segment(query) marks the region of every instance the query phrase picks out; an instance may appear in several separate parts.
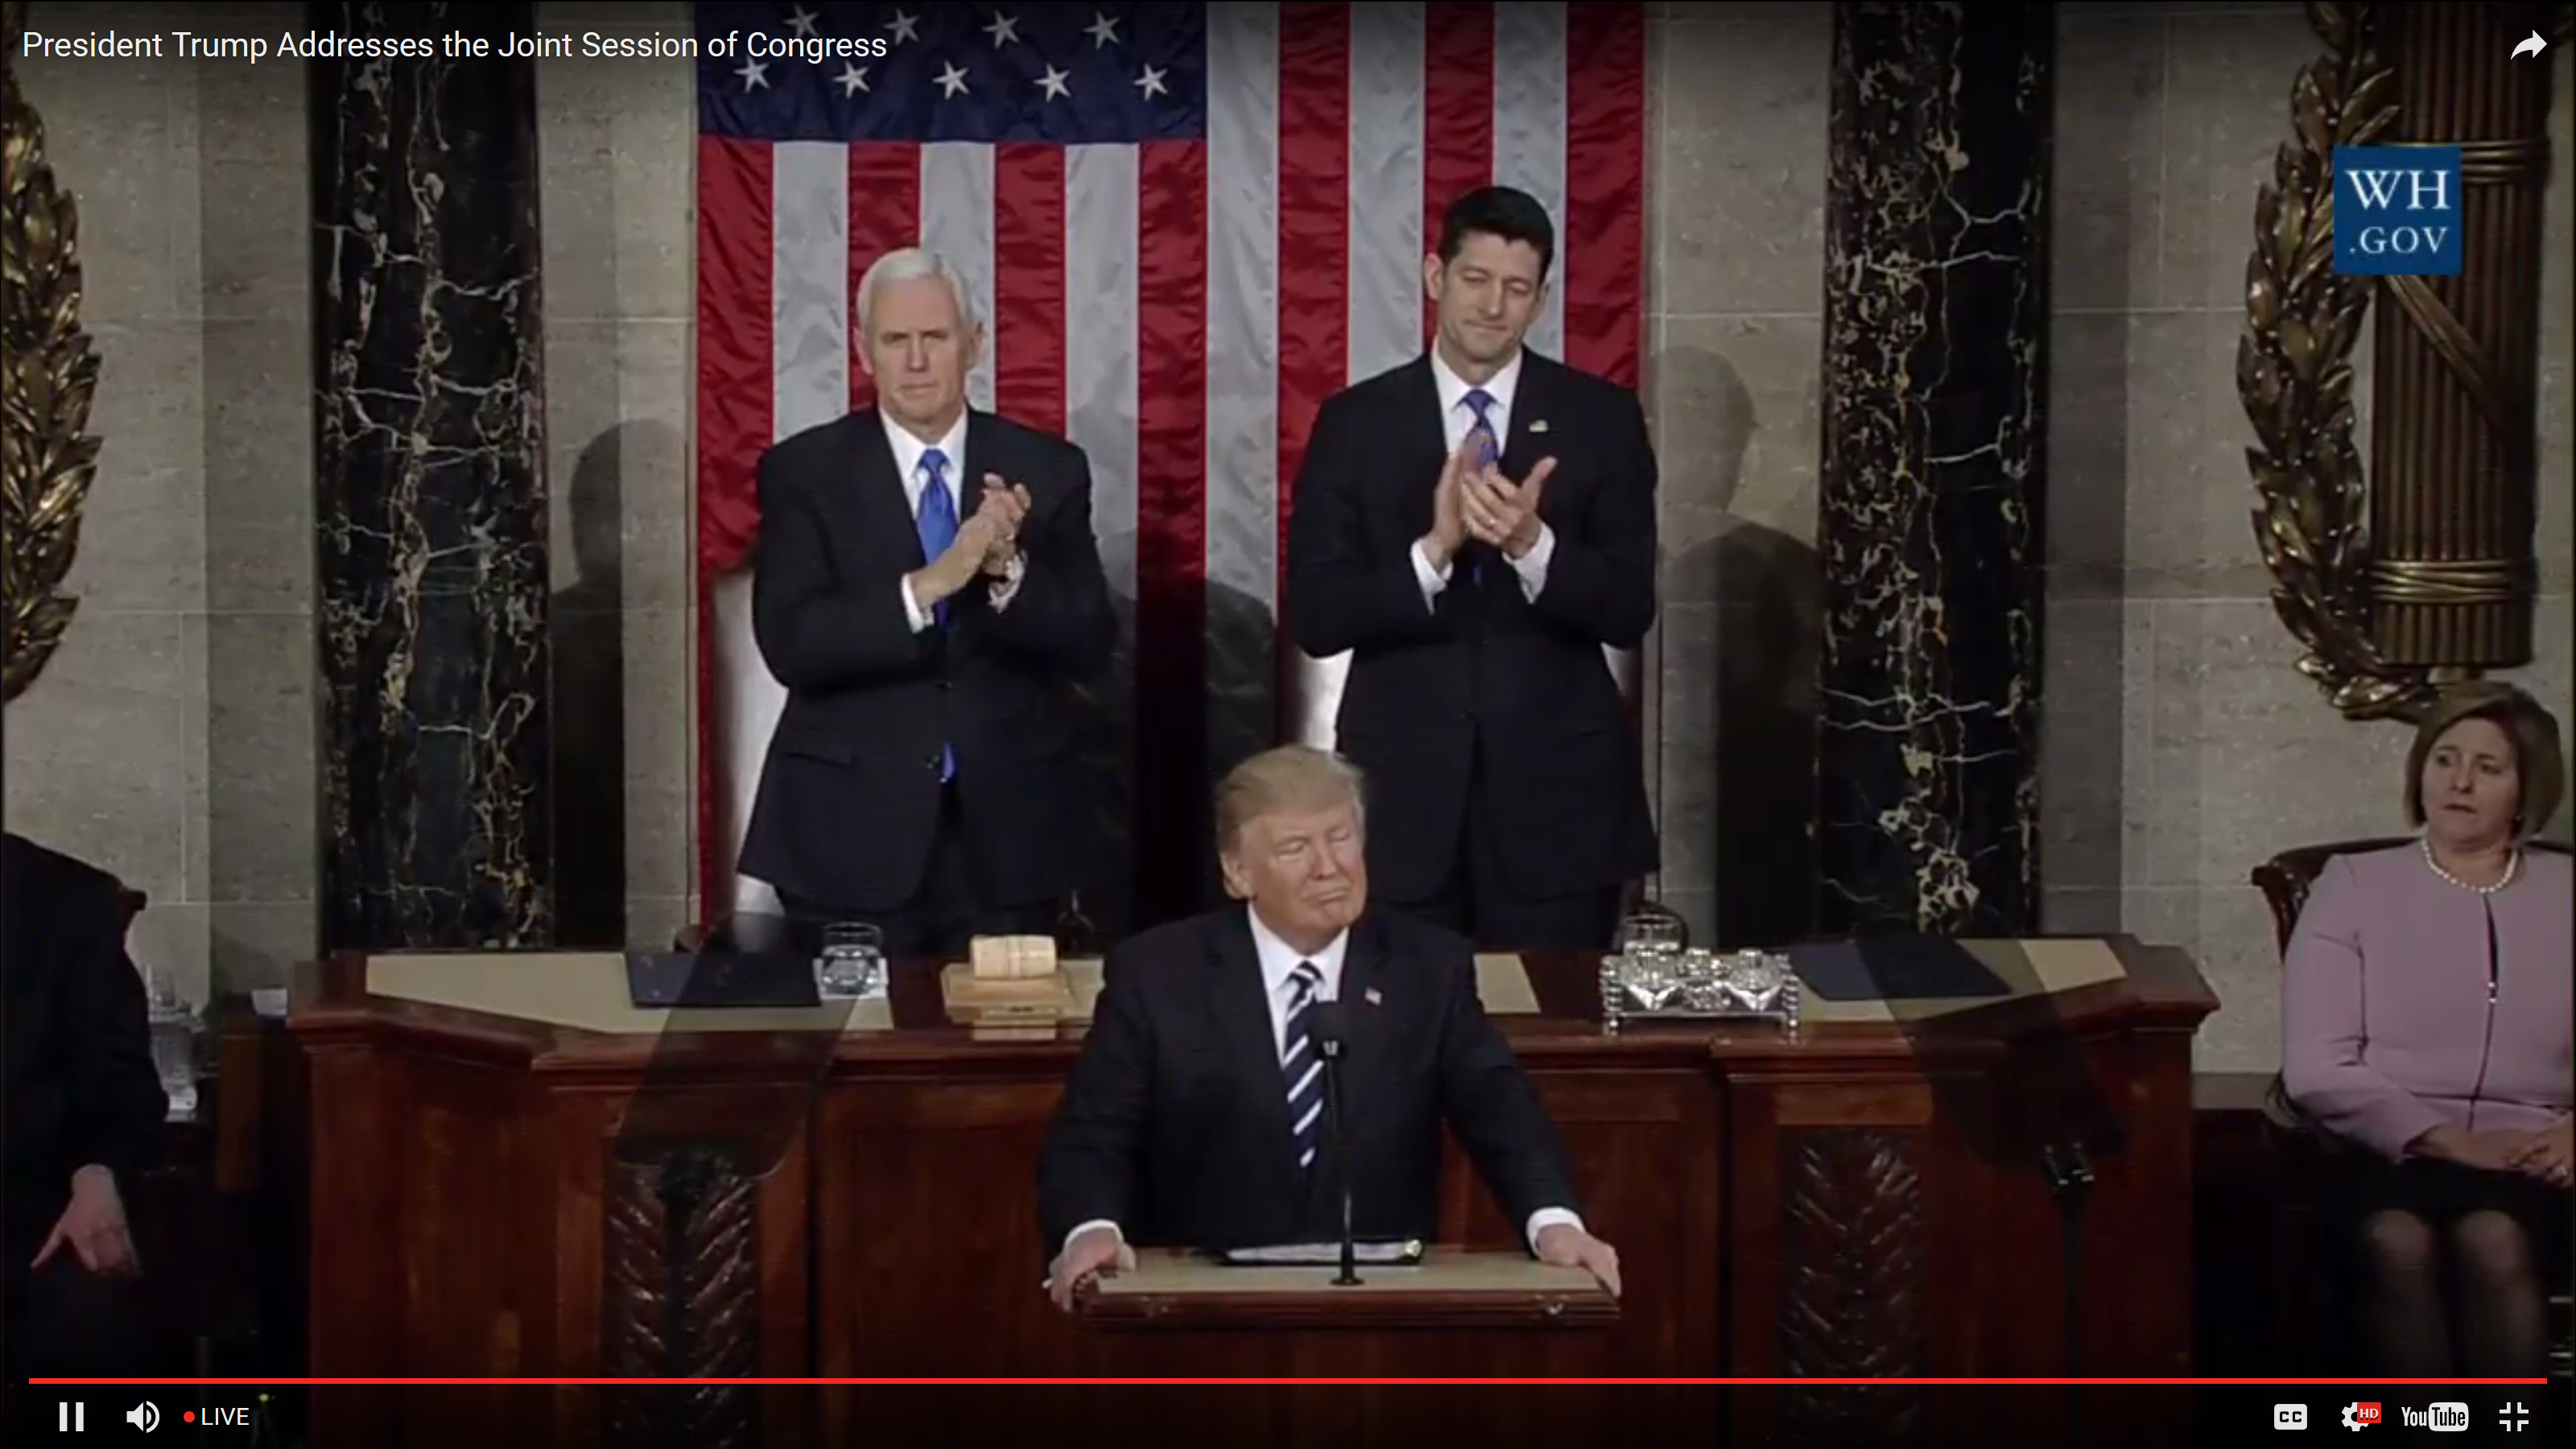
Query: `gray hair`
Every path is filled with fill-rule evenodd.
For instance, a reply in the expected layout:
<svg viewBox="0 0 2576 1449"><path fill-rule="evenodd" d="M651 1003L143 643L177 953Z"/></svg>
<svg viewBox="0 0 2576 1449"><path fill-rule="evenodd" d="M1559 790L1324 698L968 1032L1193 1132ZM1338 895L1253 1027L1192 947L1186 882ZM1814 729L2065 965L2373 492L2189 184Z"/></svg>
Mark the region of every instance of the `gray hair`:
<svg viewBox="0 0 2576 1449"><path fill-rule="evenodd" d="M1216 843L1221 853L1231 853L1244 827L1261 816L1302 807L1327 807L1348 801L1361 816L1364 829L1366 803L1364 777L1359 769L1337 753L1302 744L1278 746L1242 761L1224 777L1215 794Z"/></svg>
<svg viewBox="0 0 2576 1449"><path fill-rule="evenodd" d="M962 274L946 258L926 249L915 247L890 251L875 261L863 275L857 292L855 308L860 337L867 338L875 294L884 285L936 277L948 283L964 330L971 333L979 324L969 286Z"/></svg>

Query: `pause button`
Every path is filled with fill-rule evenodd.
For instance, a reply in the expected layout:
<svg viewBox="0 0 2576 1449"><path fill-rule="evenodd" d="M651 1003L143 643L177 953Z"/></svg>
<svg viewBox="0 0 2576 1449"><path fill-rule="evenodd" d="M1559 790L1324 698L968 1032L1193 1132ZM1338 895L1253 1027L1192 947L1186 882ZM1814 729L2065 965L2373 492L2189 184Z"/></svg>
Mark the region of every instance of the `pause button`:
<svg viewBox="0 0 2576 1449"><path fill-rule="evenodd" d="M85 1404L74 1402L58 1402L58 1432L85 1432Z"/></svg>

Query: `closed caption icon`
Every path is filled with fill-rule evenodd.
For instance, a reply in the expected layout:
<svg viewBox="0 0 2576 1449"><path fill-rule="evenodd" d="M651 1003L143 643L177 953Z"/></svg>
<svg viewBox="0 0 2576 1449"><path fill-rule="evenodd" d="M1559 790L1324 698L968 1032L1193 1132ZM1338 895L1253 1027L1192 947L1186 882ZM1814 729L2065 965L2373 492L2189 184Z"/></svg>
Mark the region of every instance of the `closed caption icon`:
<svg viewBox="0 0 2576 1449"><path fill-rule="evenodd" d="M2277 1404L2273 1407L2272 1420L2276 1430L2304 1429L2308 1427L2308 1410L2304 1404Z"/></svg>

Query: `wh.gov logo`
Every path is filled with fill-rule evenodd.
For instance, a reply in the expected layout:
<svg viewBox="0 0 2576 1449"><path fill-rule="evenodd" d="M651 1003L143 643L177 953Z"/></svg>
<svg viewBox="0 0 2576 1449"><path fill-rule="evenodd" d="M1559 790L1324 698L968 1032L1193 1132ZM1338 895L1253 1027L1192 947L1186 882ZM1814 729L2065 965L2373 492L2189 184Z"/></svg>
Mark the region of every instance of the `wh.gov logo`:
<svg viewBox="0 0 2576 1449"><path fill-rule="evenodd" d="M2335 272L2345 275L2382 276L2458 276L2462 265L2461 151L2457 146L2336 147L2333 155Z"/></svg>

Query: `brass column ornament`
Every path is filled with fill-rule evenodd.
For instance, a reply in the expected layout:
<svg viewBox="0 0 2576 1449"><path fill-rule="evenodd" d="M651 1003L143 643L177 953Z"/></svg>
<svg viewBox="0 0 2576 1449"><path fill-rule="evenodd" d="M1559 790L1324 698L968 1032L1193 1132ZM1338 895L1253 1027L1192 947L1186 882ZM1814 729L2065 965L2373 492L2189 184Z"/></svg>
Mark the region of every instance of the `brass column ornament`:
<svg viewBox="0 0 2576 1449"><path fill-rule="evenodd" d="M2277 152L2274 184L2259 191L2237 385L2259 441L2247 452L2259 499L2253 518L2281 619L2307 649L2298 665L2349 719L2412 719L2443 683L2530 661L2536 569L2533 553L2538 312L2551 65L2511 56L2512 43L2536 28L2567 34L2570 7L2519 3L2397 3L2308 4L2305 8L2328 53L2302 70L2291 95L2297 140ZM2460 146L2462 269L2458 277L2345 277L2334 272L2334 148L2412 143ZM2372 456L2367 475L2355 445L2349 355L2376 300Z"/></svg>
<svg viewBox="0 0 2576 1449"><path fill-rule="evenodd" d="M20 0L0 5L0 244L0 597L6 608L5 700L14 700L36 678L54 653L77 605L61 588L77 553L81 517L101 441L84 433L100 364L77 320L84 278L77 256L77 214L74 198L59 189L44 153L42 120L21 94L14 68L27 8Z"/></svg>

